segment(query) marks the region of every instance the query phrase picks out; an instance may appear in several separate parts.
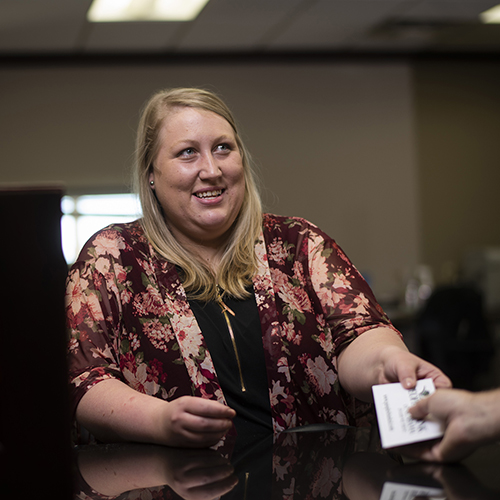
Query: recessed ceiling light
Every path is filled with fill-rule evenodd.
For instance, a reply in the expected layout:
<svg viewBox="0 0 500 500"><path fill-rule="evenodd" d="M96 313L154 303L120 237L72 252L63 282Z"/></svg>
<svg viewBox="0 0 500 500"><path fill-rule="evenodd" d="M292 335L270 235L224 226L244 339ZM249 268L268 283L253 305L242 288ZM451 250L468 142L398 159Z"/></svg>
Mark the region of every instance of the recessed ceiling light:
<svg viewBox="0 0 500 500"><path fill-rule="evenodd" d="M91 22L117 22L140 21L189 21L195 19L209 0L94 0L87 14L87 19Z"/></svg>
<svg viewBox="0 0 500 500"><path fill-rule="evenodd" d="M500 5L496 5L498 6L493 7L479 15L480 18L483 23L500 23Z"/></svg>

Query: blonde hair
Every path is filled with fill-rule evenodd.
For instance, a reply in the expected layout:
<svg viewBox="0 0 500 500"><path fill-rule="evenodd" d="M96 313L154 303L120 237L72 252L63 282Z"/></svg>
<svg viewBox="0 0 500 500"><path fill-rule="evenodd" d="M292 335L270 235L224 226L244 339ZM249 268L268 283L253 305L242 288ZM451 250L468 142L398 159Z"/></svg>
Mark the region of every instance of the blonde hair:
<svg viewBox="0 0 500 500"><path fill-rule="evenodd" d="M183 285L190 298L206 301L216 298L217 284L227 293L237 298L244 298L250 296L247 290L257 269L257 257L255 253L255 244L260 234L262 223L262 206L249 154L240 137L233 117L229 109L221 99L213 93L205 90L193 88L163 89L153 95L147 103L140 119L137 133L134 172L134 180L135 188L139 195L143 212L142 223L146 236L156 251L170 262L181 268ZM179 244L172 234L164 217L162 209L148 180L160 148L159 133L164 121L172 110L180 107L191 107L213 112L224 118L232 127L242 160L245 180L245 191L242 205L225 248L216 274L196 255Z"/></svg>

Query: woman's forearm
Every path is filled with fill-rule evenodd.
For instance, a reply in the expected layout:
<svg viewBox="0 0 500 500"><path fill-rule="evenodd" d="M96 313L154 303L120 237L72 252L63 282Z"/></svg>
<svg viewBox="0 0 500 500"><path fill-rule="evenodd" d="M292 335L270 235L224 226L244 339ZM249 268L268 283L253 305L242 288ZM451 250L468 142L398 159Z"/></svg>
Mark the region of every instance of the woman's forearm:
<svg viewBox="0 0 500 500"><path fill-rule="evenodd" d="M152 443L165 444L165 437L162 426L159 421L161 412L168 403L157 398L140 393L117 379L111 379L100 382L91 388L82 398L77 408L76 415L77 421L87 429L101 441L106 442L133 441Z"/></svg>
<svg viewBox="0 0 500 500"><path fill-rule="evenodd" d="M384 372L385 358L390 355L390 351L396 352L400 351L407 353L408 351L401 339L392 329L384 327L379 327L369 330L358 337L339 355L338 366L339 380L344 389L359 399L366 401L372 401L371 387L376 384L387 382Z"/></svg>
<svg viewBox="0 0 500 500"><path fill-rule="evenodd" d="M161 399L140 393L117 379L101 381L86 393L78 405L76 415L77 420L101 441L108 442L131 441L183 447L209 447L217 443L231 427L236 412L220 402L199 397L183 396L168 402Z"/></svg>

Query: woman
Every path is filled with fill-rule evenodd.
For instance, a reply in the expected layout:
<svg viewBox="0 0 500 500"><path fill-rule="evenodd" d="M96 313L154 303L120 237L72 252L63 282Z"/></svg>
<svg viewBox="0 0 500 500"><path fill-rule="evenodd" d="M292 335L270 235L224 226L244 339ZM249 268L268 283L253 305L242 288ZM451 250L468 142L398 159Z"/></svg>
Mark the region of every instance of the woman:
<svg viewBox="0 0 500 500"><path fill-rule="evenodd" d="M368 426L372 411L363 401L370 401L372 384L401 381L406 387L414 387L417 378L432 377L437 386L446 387L451 383L437 368L410 354L374 298L370 289L334 241L304 219L263 215L248 155L229 110L216 95L199 89L173 89L159 92L151 98L142 115L138 130L135 175L144 217L134 223L111 226L99 232L86 245L68 277L68 316L72 336L69 361L75 419L101 441L127 440L192 447L214 446L236 424L237 429L268 432L319 422Z"/></svg>

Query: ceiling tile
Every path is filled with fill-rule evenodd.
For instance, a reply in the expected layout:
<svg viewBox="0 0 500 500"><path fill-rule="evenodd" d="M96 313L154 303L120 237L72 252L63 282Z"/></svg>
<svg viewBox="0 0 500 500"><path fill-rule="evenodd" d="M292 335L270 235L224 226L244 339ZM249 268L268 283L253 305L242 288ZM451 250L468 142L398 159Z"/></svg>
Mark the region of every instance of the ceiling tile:
<svg viewBox="0 0 500 500"><path fill-rule="evenodd" d="M177 22L128 22L124 23L88 23L88 30L85 41L85 50L88 52L127 52L162 51L171 47L178 35L178 32L184 28L183 23Z"/></svg>
<svg viewBox="0 0 500 500"><path fill-rule="evenodd" d="M498 26L479 24L478 14L497 4L500 0L210 0L196 20L184 23L90 23L86 21L86 13L92 0L0 0L0 55L26 55L98 53L116 54L191 52L215 52L352 51L401 51L436 50L500 52L500 42L497 35Z"/></svg>
<svg viewBox="0 0 500 500"><path fill-rule="evenodd" d="M276 35L269 45L273 48L333 48L347 44L350 38L362 33L374 24L380 23L390 16L398 14L402 8L408 5L409 0L320 0L315 3L299 17L293 20L286 29Z"/></svg>
<svg viewBox="0 0 500 500"><path fill-rule="evenodd" d="M67 1L61 0L31 0L15 1L0 1L0 53L12 52L16 53L65 52L74 50L78 43L80 34L85 22L85 16L92 0Z"/></svg>
<svg viewBox="0 0 500 500"><path fill-rule="evenodd" d="M500 0L424 0L419 3L412 6L401 16L405 19L417 19L433 21L460 22L480 22L479 18L479 14L500 3Z"/></svg>
<svg viewBox="0 0 500 500"><path fill-rule="evenodd" d="M299 6L310 1L308 0L211 0L199 16L187 30L184 36L179 41L177 46L180 50L203 51L223 50L227 51L240 50L250 50L262 47L262 41L266 39L269 31L282 22Z"/></svg>

